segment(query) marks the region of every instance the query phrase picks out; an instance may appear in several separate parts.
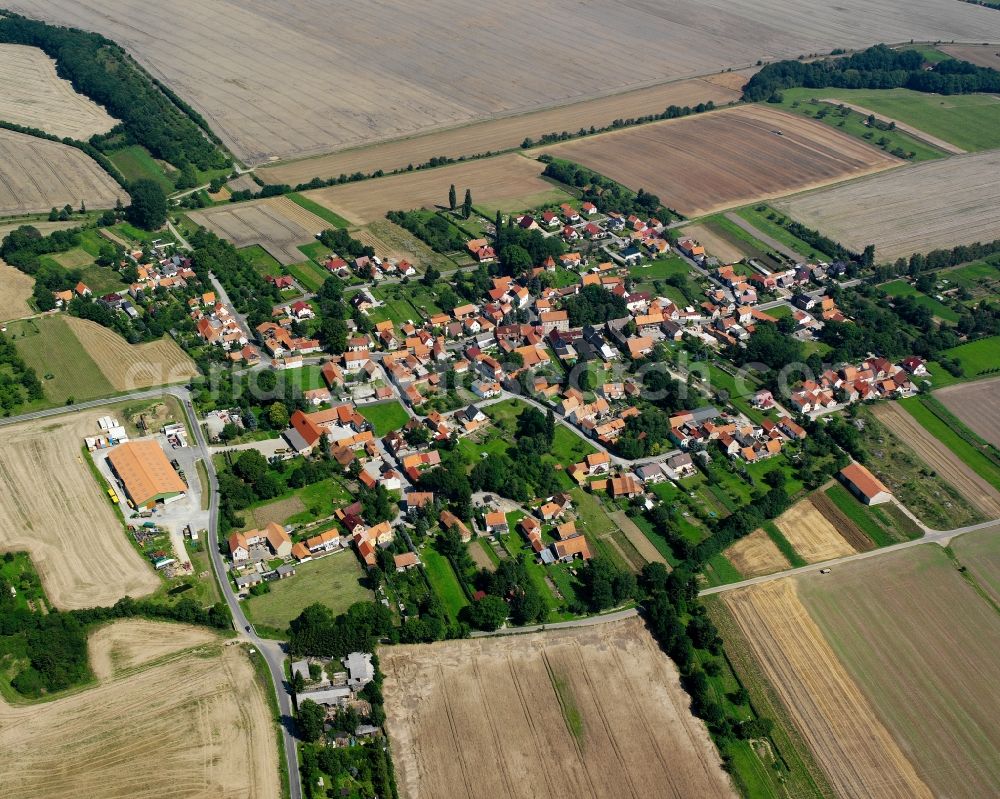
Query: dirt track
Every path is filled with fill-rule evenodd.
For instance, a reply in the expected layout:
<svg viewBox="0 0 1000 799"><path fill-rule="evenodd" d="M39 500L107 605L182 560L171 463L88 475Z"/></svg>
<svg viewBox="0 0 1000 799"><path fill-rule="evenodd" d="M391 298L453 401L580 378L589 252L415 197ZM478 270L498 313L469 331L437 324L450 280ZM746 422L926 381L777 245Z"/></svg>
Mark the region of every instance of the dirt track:
<svg viewBox="0 0 1000 799"><path fill-rule="evenodd" d="M934 437L897 403L883 402L872 406L872 413L897 436L914 450L918 457L991 519L1000 518L1000 493L962 461L947 447Z"/></svg>
<svg viewBox="0 0 1000 799"><path fill-rule="evenodd" d="M178 647L161 647L156 664L129 668L122 676L105 678L97 686L45 704L12 707L0 702L0 754L5 766L0 772L0 796L4 799L52 799L56 797L83 797L99 799L276 799L281 795L278 773L278 753L270 710L249 658L239 647L223 645L213 636L193 652L168 653ZM123 631L98 632L94 646L120 645L129 648L148 639L149 631L142 629L136 642L128 642L134 626ZM174 632L168 628L159 634L169 636ZM110 655L98 653L99 660Z"/></svg>
<svg viewBox="0 0 1000 799"><path fill-rule="evenodd" d="M675 668L636 618L624 622L524 635L387 648L381 652L387 715L400 794L404 799L544 797L630 797L634 799L735 796L702 722L692 717Z"/></svg>

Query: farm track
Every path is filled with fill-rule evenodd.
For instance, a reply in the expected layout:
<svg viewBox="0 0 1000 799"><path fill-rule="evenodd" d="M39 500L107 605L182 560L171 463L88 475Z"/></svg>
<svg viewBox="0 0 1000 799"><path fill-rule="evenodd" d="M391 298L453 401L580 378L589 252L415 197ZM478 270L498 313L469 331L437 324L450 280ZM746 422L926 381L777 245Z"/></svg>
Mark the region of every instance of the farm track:
<svg viewBox="0 0 1000 799"><path fill-rule="evenodd" d="M873 414L897 436L911 447L921 460L936 472L989 518L1000 518L1000 493L922 426L919 422L896 403L878 403L872 407Z"/></svg>

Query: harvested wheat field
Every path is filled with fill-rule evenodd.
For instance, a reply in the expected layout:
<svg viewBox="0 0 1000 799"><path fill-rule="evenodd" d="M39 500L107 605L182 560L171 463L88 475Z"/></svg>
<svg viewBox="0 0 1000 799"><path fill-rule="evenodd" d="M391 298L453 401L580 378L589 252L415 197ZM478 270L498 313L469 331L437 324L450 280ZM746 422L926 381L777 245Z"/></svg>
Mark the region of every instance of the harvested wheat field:
<svg viewBox="0 0 1000 799"><path fill-rule="evenodd" d="M189 216L191 220L233 243L238 249L256 244L261 246L282 264L287 265L303 261L305 257L297 247L313 242L317 234L331 225L299 206L285 196L269 198L193 212Z"/></svg>
<svg viewBox="0 0 1000 799"><path fill-rule="evenodd" d="M934 397L942 403L968 427L981 437L995 446L1000 448L1000 377L943 388L934 392Z"/></svg>
<svg viewBox="0 0 1000 799"><path fill-rule="evenodd" d="M176 647L162 647L155 662L135 666L116 676L103 676L95 687L43 704L10 707L0 702L0 755L6 764L0 775L0 797L7 799L46 799L75 796L91 799L217 799L278 799L281 794L275 733L267 699L247 653L215 636L189 650L187 641L175 640ZM123 631L99 631L91 645L91 651L114 646L130 648L147 640L150 631L129 626ZM161 635L176 636L166 624L158 625ZM138 634L138 642L128 642L131 635ZM98 658L110 657L98 651Z"/></svg>
<svg viewBox="0 0 1000 799"><path fill-rule="evenodd" d="M717 257L722 264L732 264L740 261L747 257L746 253L726 238L704 224L697 224L684 228L684 234L695 239L704 246L708 254Z"/></svg>
<svg viewBox="0 0 1000 799"><path fill-rule="evenodd" d="M97 31L122 44L135 58L197 109L239 158L252 163L320 153L623 92L669 80L715 73L728 67L748 67L758 60L829 51L832 43L848 49L880 42L1000 40L1000 20L987 9L936 0L886 0L876 6L864 0L677 0L664 4L631 0L623 7L584 0L568 11L563 3L509 0L498 15L494 6L447 0L425 5L392 0L377 4L322 0L277 4L263 0L174 1L169 4L119 0L112 15L103 0L11 0L8 7L32 16Z"/></svg>
<svg viewBox="0 0 1000 799"><path fill-rule="evenodd" d="M974 533L964 534L952 540L951 545L957 561L966 567L983 590L989 594L993 602L1000 604L1000 536L1000 524Z"/></svg>
<svg viewBox="0 0 1000 799"><path fill-rule="evenodd" d="M621 622L542 633L387 648L380 653L388 722L400 796L409 799L500 797L731 797L735 795L703 723L690 715L688 695L680 687L677 671L637 618Z"/></svg>
<svg viewBox="0 0 1000 799"><path fill-rule="evenodd" d="M544 166L533 159L512 153L489 159L469 162L310 191L303 194L356 224L362 225L382 219L388 210L407 210L446 204L450 185L454 184L461 198L465 188L471 189L474 204L495 206L523 200L523 209L530 208L535 200L552 195L566 196L540 176Z"/></svg>
<svg viewBox="0 0 1000 799"><path fill-rule="evenodd" d="M965 463L950 449L936 438L898 404L893 402L882 402L872 406L871 411L877 419L888 427L890 431L907 444L925 464L936 471L939 476L956 489L989 518L993 519L1000 518L1000 492Z"/></svg>
<svg viewBox="0 0 1000 799"><path fill-rule="evenodd" d="M987 151L923 163L887 174L874 176L849 184L806 194L776 203L777 207L807 226L819 230L850 249L860 252L868 244L875 243L878 261L889 261L919 252L1000 238L1000 182L995 178L1000 171L1000 151Z"/></svg>
<svg viewBox="0 0 1000 799"><path fill-rule="evenodd" d="M994 44L951 44L937 46L935 48L958 59L967 61L980 66L996 69L1000 69L1000 45Z"/></svg>
<svg viewBox="0 0 1000 799"><path fill-rule="evenodd" d="M769 574L791 568L791 564L763 529L758 529L750 534L740 539L725 550L724 555L745 578Z"/></svg>
<svg viewBox="0 0 1000 799"><path fill-rule="evenodd" d="M932 793L920 777L867 698L841 662L800 599L794 580L788 578L724 594L725 600L763 672L787 708L788 712L839 796L855 799L930 799Z"/></svg>
<svg viewBox="0 0 1000 799"><path fill-rule="evenodd" d="M665 205L693 217L901 165L901 161L852 137L816 121L759 105L745 105L685 118L646 125L543 148L546 153L581 164L634 189L642 188L659 196Z"/></svg>
<svg viewBox="0 0 1000 799"><path fill-rule="evenodd" d="M141 619L130 619L106 625L91 634L88 640L88 654L91 669L98 680L104 681L127 673L179 650L219 642L219 635L208 628L182 624L158 622Z"/></svg>
<svg viewBox="0 0 1000 799"><path fill-rule="evenodd" d="M743 87L755 69L672 82L532 113L501 118L322 156L267 167L259 172L267 182L295 185L316 177L327 178L360 172L368 174L378 169L389 171L428 162L431 158L445 156L455 158L518 148L526 138L539 139L543 134L566 131L576 132L581 128L604 127L616 120L662 113L669 105L690 106L711 102L720 106L740 99Z"/></svg>
<svg viewBox="0 0 1000 799"><path fill-rule="evenodd" d="M117 391L128 391L187 381L199 374L194 362L168 334L156 341L131 345L115 332L94 322L67 315L64 319L87 353L99 366L101 371Z"/></svg>
<svg viewBox="0 0 1000 799"><path fill-rule="evenodd" d="M105 133L119 123L100 106L75 91L71 83L56 74L55 62L38 48L13 44L0 44L0 85L5 86L0 101L0 119L26 127L38 128L60 138L68 137L85 141L95 134Z"/></svg>
<svg viewBox="0 0 1000 799"><path fill-rule="evenodd" d="M110 411L106 407L12 425L2 429L3 445L0 449L0 485L5 500L0 504L0 550L24 550L30 553L50 602L62 609L110 605L125 595L137 597L152 593L161 583L147 562L133 549L104 492L93 477L82 455L83 437L97 432L97 419Z"/></svg>
<svg viewBox="0 0 1000 799"><path fill-rule="evenodd" d="M945 552L938 545L923 545L841 567L820 579L813 577L799 581L799 598L874 709L934 795L966 799L1000 795L1000 694L996 689L996 654L1000 649L1000 617L965 579ZM969 535L987 538L996 551L996 530Z"/></svg>
<svg viewBox="0 0 1000 799"><path fill-rule="evenodd" d="M840 533L836 527L815 507L808 498L796 504L775 520L775 524L798 553L809 563L813 563L853 554L857 551Z"/></svg>
<svg viewBox="0 0 1000 799"><path fill-rule="evenodd" d="M84 201L89 209L112 208L119 198L127 205L129 200L127 193L88 156L79 150L60 143L0 129L0 215L9 215L48 212L52 207L61 207L68 204L76 208Z"/></svg>
<svg viewBox="0 0 1000 799"><path fill-rule="evenodd" d="M23 317L33 312L27 302L32 296L34 284L34 279L0 259L0 321L6 321Z"/></svg>

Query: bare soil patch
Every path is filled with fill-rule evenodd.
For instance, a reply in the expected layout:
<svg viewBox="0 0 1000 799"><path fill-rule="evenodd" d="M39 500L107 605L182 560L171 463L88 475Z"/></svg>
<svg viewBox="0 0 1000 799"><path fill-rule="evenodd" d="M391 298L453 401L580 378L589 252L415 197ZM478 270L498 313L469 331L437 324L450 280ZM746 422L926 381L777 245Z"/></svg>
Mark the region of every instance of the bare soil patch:
<svg viewBox="0 0 1000 799"><path fill-rule="evenodd" d="M0 44L0 85L5 86L0 101L0 120L28 127L39 128L60 138L68 137L86 141L94 134L106 133L118 123L103 108L75 91L71 83L57 75L54 61L38 48L13 44Z"/></svg>
<svg viewBox="0 0 1000 799"><path fill-rule="evenodd" d="M192 221L204 226L219 236L230 241L239 249L256 244L261 246L284 265L301 262L306 259L298 247L313 242L317 233L329 227L329 223L312 214L285 197L273 197L232 205L226 205L194 212L189 215Z"/></svg>
<svg viewBox="0 0 1000 799"><path fill-rule="evenodd" d="M896 403L885 402L873 405L871 409L876 418L885 425L897 436L909 445L920 459L991 519L1000 518L1000 493L922 426L919 422Z"/></svg>
<svg viewBox="0 0 1000 799"><path fill-rule="evenodd" d="M624 511L617 511L607 515L624 534L645 562L667 564L666 560L642 531L628 516Z"/></svg>
<svg viewBox="0 0 1000 799"><path fill-rule="evenodd" d="M813 120L791 115L767 106L747 105L651 124L548 147L543 151L584 165L634 189L642 188L658 195L665 204L692 217L854 177L900 165L900 161L856 139Z"/></svg>
<svg viewBox="0 0 1000 799"><path fill-rule="evenodd" d="M736 568L746 578L769 574L791 568L791 564L774 543L764 529L758 529L733 544L725 550L724 555Z"/></svg>
<svg viewBox="0 0 1000 799"><path fill-rule="evenodd" d="M749 255L727 238L705 224L697 224L685 228L685 235L693 237L704 246L708 254L716 257L724 264L737 263Z"/></svg>
<svg viewBox="0 0 1000 799"><path fill-rule="evenodd" d="M840 532L814 505L810 499L799 502L775 520L775 524L796 550L805 560L811 563L827 560L855 553L855 549Z"/></svg>
<svg viewBox="0 0 1000 799"><path fill-rule="evenodd" d="M483 540L477 540L469 545L468 550L470 555L478 568L487 570L491 572L496 571L497 567L493 560L489 556L486 551L486 547L491 546Z"/></svg>
<svg viewBox="0 0 1000 799"><path fill-rule="evenodd" d="M1000 377L943 388L934 393L934 397L940 401L968 427L981 437L995 446L1000 447Z"/></svg>
<svg viewBox="0 0 1000 799"><path fill-rule="evenodd" d="M306 192L306 196L356 224L362 225L382 219L388 210L405 210L446 205L450 185L454 184L461 195L463 187L471 190L474 203L498 204L524 198L527 208L531 198L559 190L539 176L545 166L532 159L516 154L507 154L495 158L458 164Z"/></svg>
<svg viewBox="0 0 1000 799"><path fill-rule="evenodd" d="M994 44L968 44L960 45L939 45L935 48L958 59L967 61L980 66L996 69L1000 69L1000 45Z"/></svg>
<svg viewBox="0 0 1000 799"><path fill-rule="evenodd" d="M876 799L930 799L932 793L918 775L912 763L894 739L805 608L791 578L725 593L725 601L767 678L787 708L792 719L840 796Z"/></svg>
<svg viewBox="0 0 1000 799"><path fill-rule="evenodd" d="M306 510L306 506L298 495L289 498L268 503L252 510L248 519L247 529L253 528L262 529L272 522L283 525L286 519L296 514Z"/></svg>
<svg viewBox="0 0 1000 799"><path fill-rule="evenodd" d="M110 624L94 632L88 639L88 651L91 669L98 680L105 681L118 674L123 674L177 651L218 641L218 634L204 627L158 622L141 619L131 619Z"/></svg>
<svg viewBox="0 0 1000 799"><path fill-rule="evenodd" d="M1000 20L973 5L924 0L887 0L877 6L863 0L842 0L835 4L814 0L674 0L668 5L631 0L623 7L587 0L568 11L563 3L508 0L502 14L458 0L440 0L430 6L395 0L374 4L304 0L294 3L180 0L168 4L121 0L112 15L100 0L11 0L11 9L37 17L100 32L125 46L142 64L194 106L241 159L257 164L268 160L316 154L619 93L663 82L753 65L758 59L794 58L803 53L828 52L832 43L849 49L886 41L1000 41Z"/></svg>
<svg viewBox="0 0 1000 799"><path fill-rule="evenodd" d="M199 374L196 365L174 340L166 335L160 340L135 345L131 345L116 333L94 322L66 315L65 320L84 348L116 390L127 391L185 381Z"/></svg>
<svg viewBox="0 0 1000 799"><path fill-rule="evenodd" d="M703 723L692 717L674 665L659 649L640 620L634 620L535 634L387 648L381 653L389 729L401 796L410 799L437 797L680 797L697 796L730 797L735 795Z"/></svg>
<svg viewBox="0 0 1000 799"><path fill-rule="evenodd" d="M923 545L837 568L822 578L800 578L798 596L848 671L934 795L970 799L996 795L1000 789L1000 760L995 756L1000 744L1000 696L995 689L996 653L1000 647L1000 617L958 571L954 562L937 545ZM970 535L986 541L981 546L998 551L996 530Z"/></svg>
<svg viewBox="0 0 1000 799"><path fill-rule="evenodd" d="M1000 165L1000 151L987 151L937 160L777 202L777 207L807 226L821 231L850 249L859 251L874 242L879 261L888 261L933 249L996 239L1000 234L1000 181L996 180Z"/></svg>
<svg viewBox="0 0 1000 799"><path fill-rule="evenodd" d="M810 501L818 512L830 522L850 545L858 552L871 550L875 547L874 542L850 519L836 505L826 494L824 489L811 494Z"/></svg>
<svg viewBox="0 0 1000 799"><path fill-rule="evenodd" d="M111 605L125 595L137 597L152 593L161 584L148 563L133 549L106 496L83 460L83 437L97 433L97 419L110 411L104 408L11 425L2 429L3 445L0 449L0 486L5 500L0 503L0 550L24 550L30 553L48 597L55 606L66 609Z"/></svg>
<svg viewBox="0 0 1000 799"><path fill-rule="evenodd" d="M740 98L743 86L756 69L673 82L531 113L479 122L459 127L322 156L266 167L260 174L269 182L297 185L317 177L328 178L357 172L370 173L378 169L389 171L428 162L431 158L445 156L454 158L512 149L520 146L525 138L539 139L542 135L609 125L615 120L662 113L669 105L690 106L711 102L721 106Z"/></svg>
<svg viewBox="0 0 1000 799"><path fill-rule="evenodd" d="M133 668L121 676L103 678L96 687L44 704L11 707L0 703L0 752L6 764L0 777L0 796L22 799L47 799L58 796L83 796L99 799L130 797L174 799L229 797L236 799L277 799L281 796L276 740L269 706L246 652L236 646L225 646L216 638L197 649L161 657L155 665ZM128 632L109 632L93 646L130 646ZM169 625L161 625L161 634L170 635ZM140 643L150 634L140 630Z"/></svg>
<svg viewBox="0 0 1000 799"><path fill-rule="evenodd" d="M0 321L6 321L23 317L33 312L27 301L31 298L34 285L34 279L0 259Z"/></svg>
<svg viewBox="0 0 1000 799"><path fill-rule="evenodd" d="M60 143L0 129L0 215L9 215L47 212L53 207L62 207L67 204L77 209L83 201L89 209L111 208L119 197L126 206L129 201L127 193L89 157L79 150Z"/></svg>

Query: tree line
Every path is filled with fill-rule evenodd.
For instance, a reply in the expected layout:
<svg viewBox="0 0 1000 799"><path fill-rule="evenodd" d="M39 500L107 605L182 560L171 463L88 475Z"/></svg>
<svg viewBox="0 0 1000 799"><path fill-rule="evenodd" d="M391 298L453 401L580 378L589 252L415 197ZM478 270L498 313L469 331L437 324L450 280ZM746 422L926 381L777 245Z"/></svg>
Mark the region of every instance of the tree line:
<svg viewBox="0 0 1000 799"><path fill-rule="evenodd" d="M582 190L580 200L592 202L601 212L615 211L628 215L633 214L644 219L656 214L664 224L672 219L683 219L682 215L672 209L663 207L659 196L646 192L641 188L636 192L598 173L572 162L553 158L545 153L537 159L546 165L543 174L565 184Z"/></svg>

